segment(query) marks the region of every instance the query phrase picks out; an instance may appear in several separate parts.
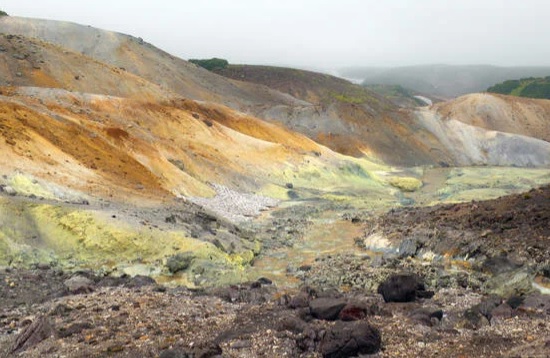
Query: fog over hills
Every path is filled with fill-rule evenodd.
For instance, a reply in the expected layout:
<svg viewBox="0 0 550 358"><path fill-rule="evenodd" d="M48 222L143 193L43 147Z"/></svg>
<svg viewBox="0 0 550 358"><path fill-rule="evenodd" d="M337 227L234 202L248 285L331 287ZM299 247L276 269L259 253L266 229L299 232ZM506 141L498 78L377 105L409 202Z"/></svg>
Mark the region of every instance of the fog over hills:
<svg viewBox="0 0 550 358"><path fill-rule="evenodd" d="M390 68L376 67L356 67L344 68L338 71L339 75L345 78L351 78L366 85L375 84L399 85L431 96L446 98L450 98L469 93L482 92L491 86L505 80L529 77L544 77L550 75L550 67L503 67L487 65L434 65L407 66Z"/></svg>

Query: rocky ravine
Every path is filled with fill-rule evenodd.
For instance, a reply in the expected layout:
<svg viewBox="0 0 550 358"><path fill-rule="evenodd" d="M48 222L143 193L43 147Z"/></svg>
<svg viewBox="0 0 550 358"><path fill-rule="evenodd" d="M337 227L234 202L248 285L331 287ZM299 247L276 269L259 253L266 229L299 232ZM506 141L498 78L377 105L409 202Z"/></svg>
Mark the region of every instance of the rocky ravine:
<svg viewBox="0 0 550 358"><path fill-rule="evenodd" d="M39 265L29 270L4 268L0 273L0 352L5 356L38 357L142 356L147 357L341 357L359 356L394 357L547 357L550 350L550 295L541 294L548 283L548 208L550 187L492 201L393 211L363 223L372 248L385 251L381 252L357 250L359 254L334 254L322 256L310 265L290 273L303 282L301 289L285 289L264 278L234 286L196 290L163 287L146 276L107 277L84 271L68 273L47 265ZM372 234L385 238L385 247L372 245ZM358 213L349 220L360 221L363 216ZM358 238L358 244L370 243ZM456 231L464 234L450 237ZM439 235L431 235L436 227Z"/></svg>

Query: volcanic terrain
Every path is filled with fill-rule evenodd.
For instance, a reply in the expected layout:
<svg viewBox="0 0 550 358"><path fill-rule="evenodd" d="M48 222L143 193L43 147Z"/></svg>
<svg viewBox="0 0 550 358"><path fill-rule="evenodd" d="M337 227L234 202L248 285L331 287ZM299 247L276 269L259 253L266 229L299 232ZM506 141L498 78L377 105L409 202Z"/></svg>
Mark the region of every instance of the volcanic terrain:
<svg viewBox="0 0 550 358"><path fill-rule="evenodd" d="M486 94L472 94L428 107L400 108L382 96L339 78L307 71L263 66L233 65L214 73L175 57L135 37L71 23L3 16L0 24L0 356L43 357L119 356L124 357L343 357L365 355L384 357L548 356L550 349L550 259L548 255L550 218L550 101Z"/></svg>

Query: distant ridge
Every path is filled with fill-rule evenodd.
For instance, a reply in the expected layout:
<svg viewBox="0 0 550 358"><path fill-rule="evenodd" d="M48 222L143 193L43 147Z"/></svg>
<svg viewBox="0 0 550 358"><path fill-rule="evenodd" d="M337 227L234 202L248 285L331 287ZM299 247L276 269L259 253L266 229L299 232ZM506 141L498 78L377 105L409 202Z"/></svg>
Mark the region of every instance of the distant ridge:
<svg viewBox="0 0 550 358"><path fill-rule="evenodd" d="M485 91L489 87L495 84L509 79L529 77L542 77L550 75L550 67L502 67L487 65L453 65L436 64L430 65L407 66L390 68L370 67L355 67L340 69L339 74L345 77L358 78L363 79L363 84L368 85L376 84L393 85L399 85L425 94L447 98L456 97L465 94Z"/></svg>

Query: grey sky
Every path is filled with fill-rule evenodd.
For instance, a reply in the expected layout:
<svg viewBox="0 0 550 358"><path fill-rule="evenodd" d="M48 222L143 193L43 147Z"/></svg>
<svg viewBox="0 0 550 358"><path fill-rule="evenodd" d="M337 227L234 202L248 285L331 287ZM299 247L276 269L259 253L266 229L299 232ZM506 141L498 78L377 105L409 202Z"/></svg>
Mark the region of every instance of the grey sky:
<svg viewBox="0 0 550 358"><path fill-rule="evenodd" d="M175 55L185 58L223 57L234 63L277 64L324 68L352 65L371 66L393 66L431 63L517 65L550 65L550 1L546 0L334 0L198 0L171 1L117 0L72 1L50 0L5 0L0 2L0 8L12 15L65 20L131 34L139 37Z"/></svg>

